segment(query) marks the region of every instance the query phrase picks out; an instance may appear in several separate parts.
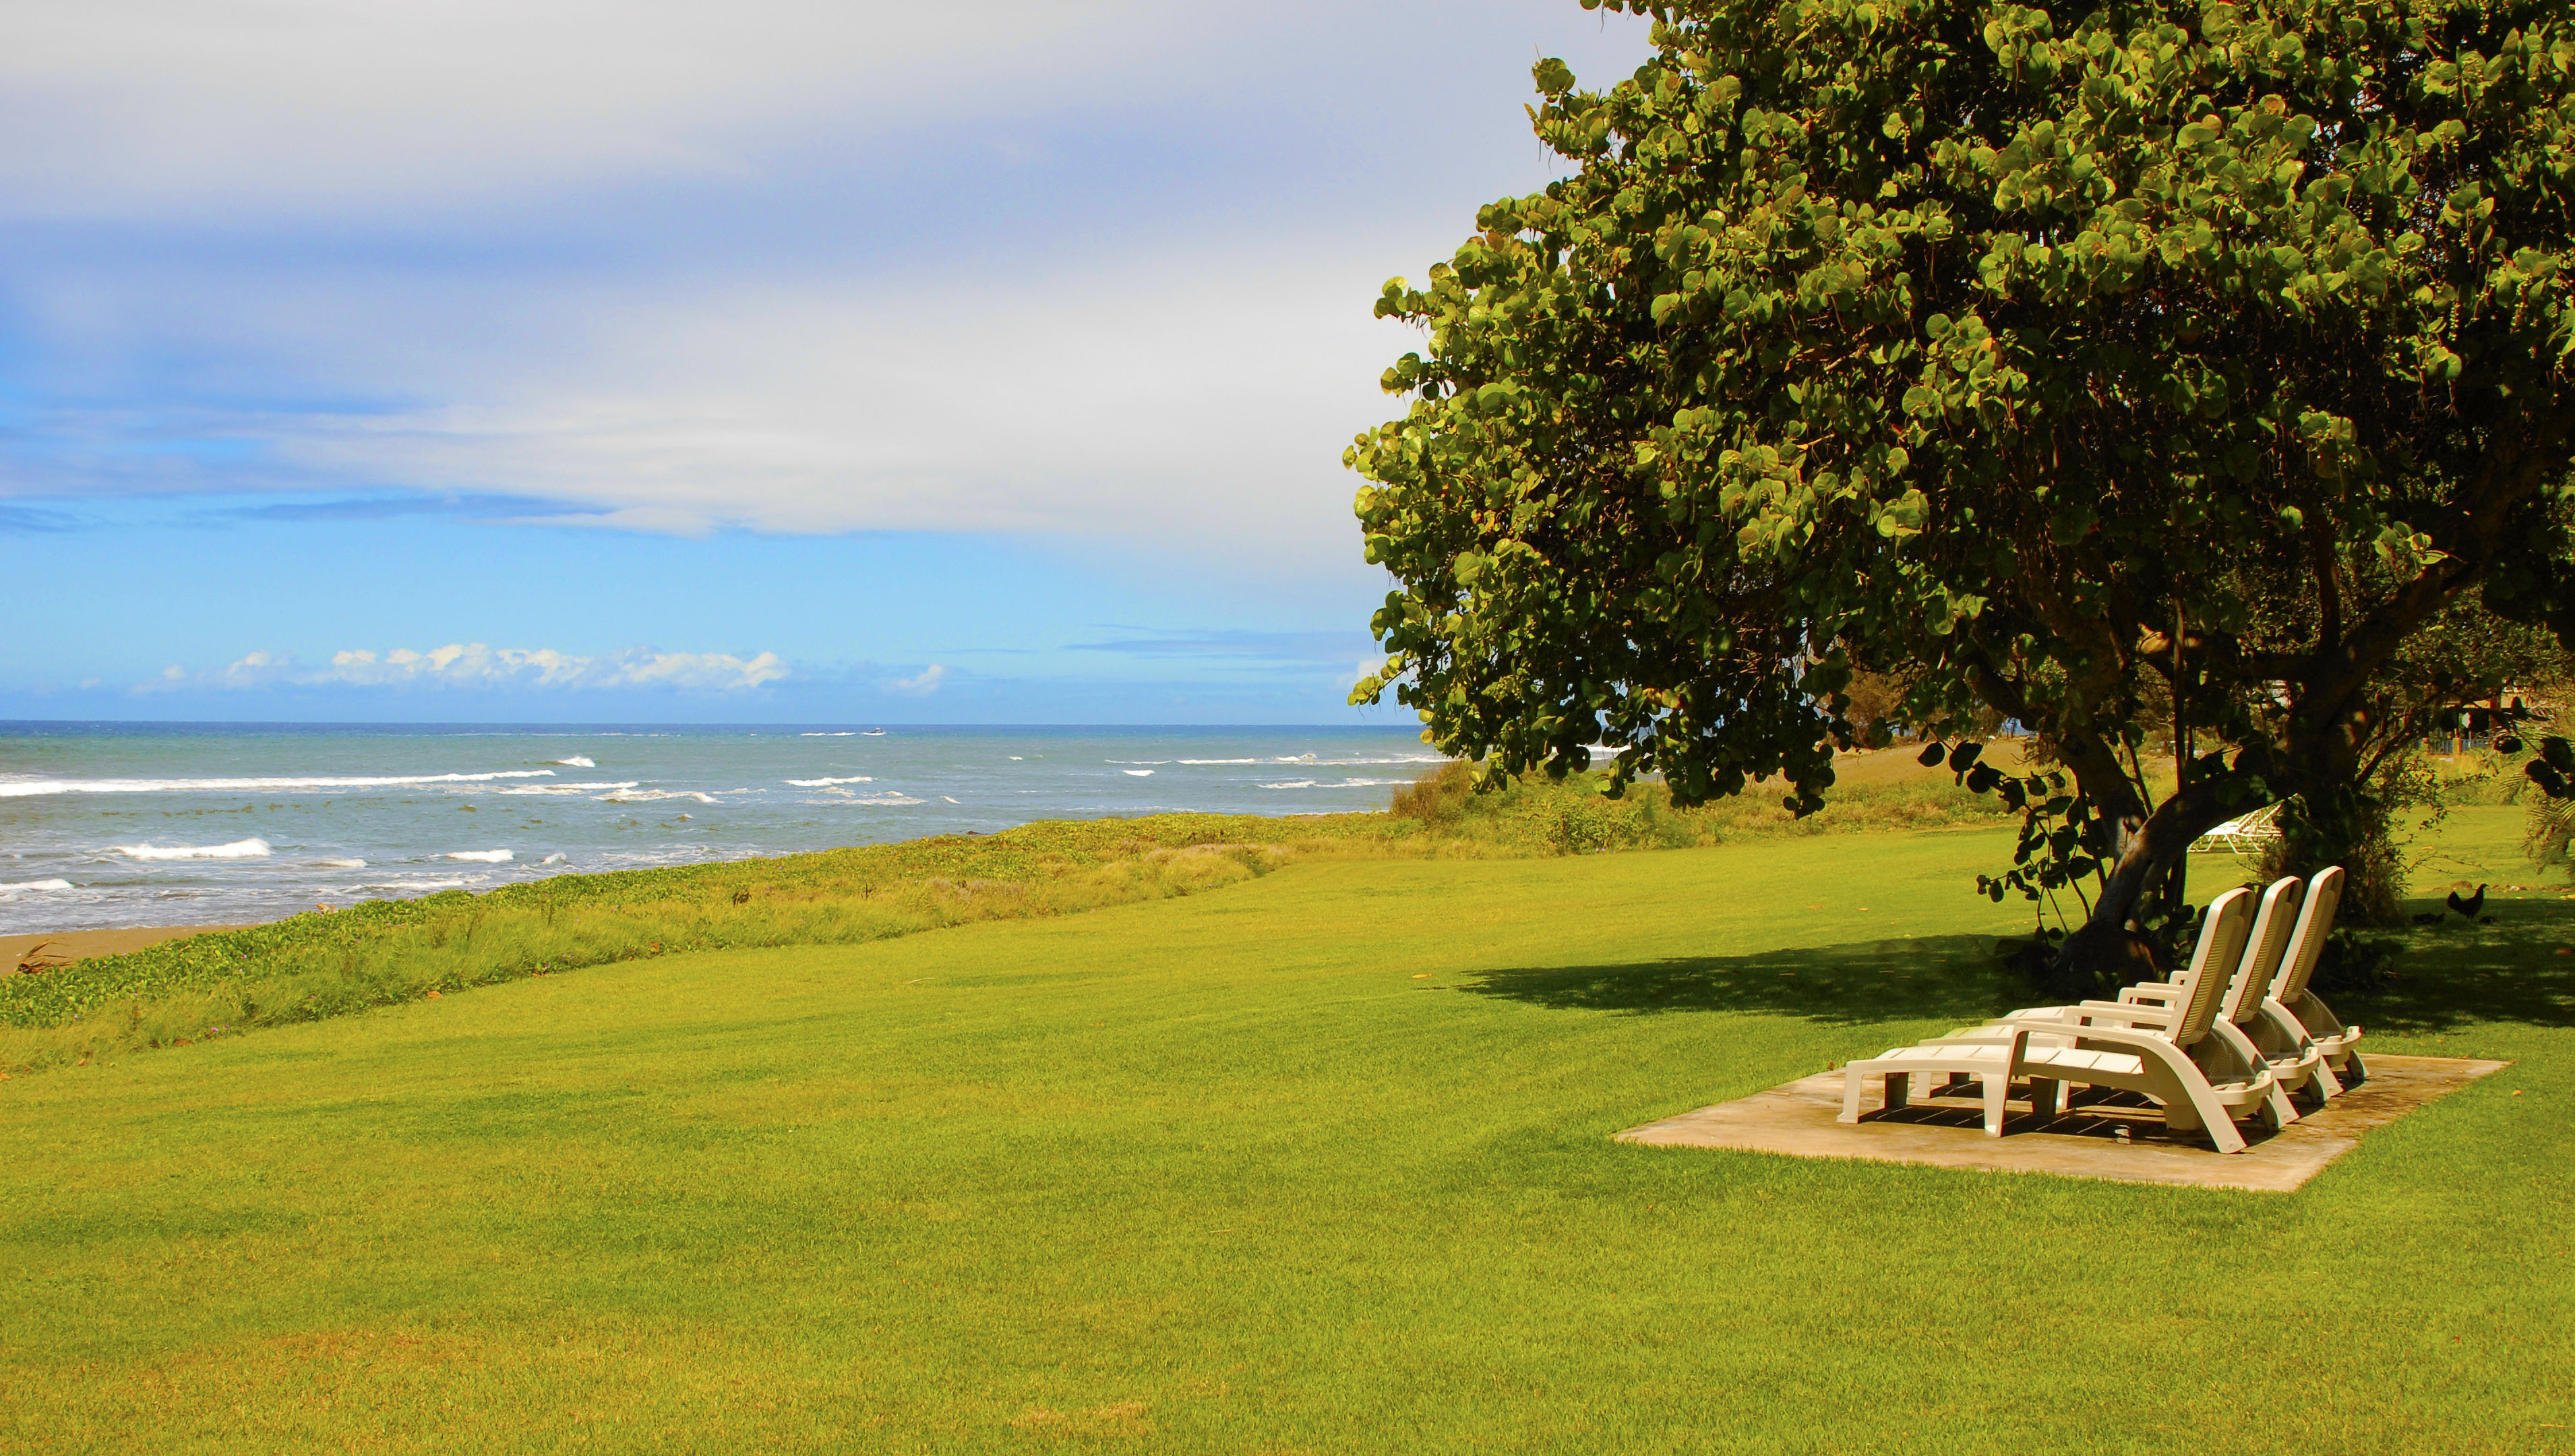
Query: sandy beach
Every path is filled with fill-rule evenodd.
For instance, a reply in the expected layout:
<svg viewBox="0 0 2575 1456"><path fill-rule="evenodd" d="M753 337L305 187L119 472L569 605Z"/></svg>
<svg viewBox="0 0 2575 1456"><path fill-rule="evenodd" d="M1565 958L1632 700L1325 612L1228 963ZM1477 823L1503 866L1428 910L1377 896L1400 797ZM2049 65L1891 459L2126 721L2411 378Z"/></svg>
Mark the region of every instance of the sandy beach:
<svg viewBox="0 0 2575 1456"><path fill-rule="evenodd" d="M150 927L133 927L60 931L0 936L0 974L14 966L32 949L43 944L47 960L70 960L89 956L130 951L164 941L197 934L244 927L238 923Z"/></svg>

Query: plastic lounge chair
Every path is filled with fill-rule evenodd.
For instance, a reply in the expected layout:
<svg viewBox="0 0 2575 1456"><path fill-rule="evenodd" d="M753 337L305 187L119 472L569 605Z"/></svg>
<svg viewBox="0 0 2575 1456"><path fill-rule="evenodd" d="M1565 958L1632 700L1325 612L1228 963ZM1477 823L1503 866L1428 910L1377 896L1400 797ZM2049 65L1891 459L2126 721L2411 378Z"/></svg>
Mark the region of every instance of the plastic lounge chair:
<svg viewBox="0 0 2575 1456"><path fill-rule="evenodd" d="M2275 802L2216 826L2194 840L2186 852L2194 853L2224 850L2241 857L2258 851L2265 842L2280 838L2282 832L2275 821L2281 806Z"/></svg>
<svg viewBox="0 0 2575 1456"><path fill-rule="evenodd" d="M2187 979L2190 993L2173 1006L2096 1000L2056 1009L2057 1019L2035 1017L2006 1021L1849 1064L1840 1123L1859 1122L1861 1089L1871 1077L1883 1080L1886 1107L1903 1107L1915 1076L1980 1081L1986 1134L2000 1137L2012 1082L2027 1078L2031 1105L2042 1117L2054 1114L2060 1084L2071 1082L2140 1092L2164 1105L2167 1126L2178 1132L2204 1128L2220 1152L2242 1152L2246 1145L2233 1120L2256 1111L2279 1121L2286 1104L2265 1061L2214 1030L2242 956L2252 917L2252 895L2240 888L2221 895L2209 906Z"/></svg>
<svg viewBox="0 0 2575 1456"><path fill-rule="evenodd" d="M2304 943L2300 933L2313 922L2301 912L2310 897L2300 879L2286 875L2265 888L2239 964L2231 980L2215 1033L2235 1043L2239 1054L2266 1062L2283 1099L2312 1088L2325 1100L2342 1090L2325 1066L2321 1047L2300 1032L2280 1025L2271 995L2293 947ZM2117 998L2123 1003L2170 1005L2182 988L2173 983L2145 982L2122 989ZM2290 1104L2286 1120L2296 1120L2294 1104Z"/></svg>
<svg viewBox="0 0 2575 1456"><path fill-rule="evenodd" d="M2364 1036L2361 1026L2345 1026L2307 986L2332 927L2345 877L2345 870L2338 864L2317 872L2312 881L2291 940L2263 1009L2267 1013L2255 1035L2256 1042L2274 1059L2289 1047L2312 1046L2319 1058L2316 1086L2328 1097L2338 1095L2345 1085L2366 1079L2366 1068L2352 1046Z"/></svg>
<svg viewBox="0 0 2575 1456"><path fill-rule="evenodd" d="M2086 1001L2075 1007L2041 1008L2014 1012L1997 1026L2082 1018L2087 1009L2114 1005L2150 1008L2167 1013L2201 976L2225 974L2220 1010L2202 1042L2194 1044L2191 1055L2218 1079L2240 1077L2255 1067L2268 1066L2273 1086L2262 1095L2262 1108L2276 1129L2300 1118L2290 1094L2309 1086L2322 1061L2313 1048L2292 1048L2274 1056L2257 1045L2254 1030L2265 1025L2265 1004L2292 935L2292 921L2301 905L2304 885L2289 875L2266 886L2230 974L2223 959L2203 961L2212 922L2203 918L2200 950L2180 982L2142 983L2123 988L2115 1002ZM2083 1079L2068 1076L2061 1103L2070 1110ZM1968 1037L1991 1033L1981 1030L1951 1034Z"/></svg>
<svg viewBox="0 0 2575 1456"><path fill-rule="evenodd" d="M2339 893L2340 871L2335 868L2327 900L2316 914L2307 911L2313 900L2298 877L2281 877L2264 889L2239 962L2229 980L2219 1019L2210 1029L2248 1063L2258 1059L2270 1067L2280 1100L2269 1109L2276 1125L2298 1119L2294 1095L2312 1089L2320 1102L2341 1094L2341 1085L2326 1062L2326 1052L2273 996L2294 962L2290 951L2300 949L2310 967L2323 934L2330 928L2333 904ZM2122 1004L2169 1008L2185 996L2201 968L2195 955L2193 967L2174 982L2141 982L2121 989L2116 999ZM2022 1009L1982 1026L1950 1033L1948 1039L1977 1039L1992 1036L1994 1028L2065 1019L2070 1008L2059 1006ZM2071 1109L2079 1079L2068 1077L2061 1103ZM2210 923L2203 920L2203 939Z"/></svg>

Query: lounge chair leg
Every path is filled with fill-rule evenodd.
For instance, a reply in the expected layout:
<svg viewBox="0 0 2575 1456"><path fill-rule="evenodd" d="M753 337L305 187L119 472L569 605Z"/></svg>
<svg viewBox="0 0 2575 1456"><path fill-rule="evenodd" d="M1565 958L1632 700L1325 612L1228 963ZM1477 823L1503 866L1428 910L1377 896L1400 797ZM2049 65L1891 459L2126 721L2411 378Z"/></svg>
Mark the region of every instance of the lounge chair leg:
<svg viewBox="0 0 2575 1456"><path fill-rule="evenodd" d="M2320 1058L2315 1065L2309 1085L2316 1094L2320 1106L2340 1095L2343 1089L2329 1062Z"/></svg>
<svg viewBox="0 0 2575 1456"><path fill-rule="evenodd" d="M1884 1077L1883 1107L1890 1111L1907 1106L1911 1077L1910 1073L1894 1073Z"/></svg>
<svg viewBox="0 0 2575 1456"><path fill-rule="evenodd" d="M2002 1137L2009 1091L2009 1076L1998 1072L1982 1077L1985 1131L1989 1137Z"/></svg>
<svg viewBox="0 0 2575 1456"><path fill-rule="evenodd" d="M2346 1052L2342 1070L2346 1084L2357 1084L2367 1079L2366 1070L2357 1052Z"/></svg>
<svg viewBox="0 0 2575 1456"><path fill-rule="evenodd" d="M2070 1089L2053 1080L2034 1078L2031 1082L2030 1098L2033 1112L2042 1122L2057 1118L2061 1093L2070 1093Z"/></svg>
<svg viewBox="0 0 2575 1456"><path fill-rule="evenodd" d="M2203 1102L2197 1090L2186 1087L2179 1089L2179 1095L2165 1102L2168 1129L2183 1130L2176 1125L2174 1114L2186 1108L2194 1125L2205 1131L2220 1153L2242 1153L2247 1145L2223 1106L2211 1101Z"/></svg>
<svg viewBox="0 0 2575 1456"><path fill-rule="evenodd" d="M1836 1121L1843 1124L1855 1124L1859 1118L1859 1100L1866 1077L1857 1065L1845 1070L1845 1087L1841 1111Z"/></svg>
<svg viewBox="0 0 2575 1456"><path fill-rule="evenodd" d="M2266 1095L2264 1108L2274 1132L2299 1119L2301 1115L2284 1091L2275 1082Z"/></svg>

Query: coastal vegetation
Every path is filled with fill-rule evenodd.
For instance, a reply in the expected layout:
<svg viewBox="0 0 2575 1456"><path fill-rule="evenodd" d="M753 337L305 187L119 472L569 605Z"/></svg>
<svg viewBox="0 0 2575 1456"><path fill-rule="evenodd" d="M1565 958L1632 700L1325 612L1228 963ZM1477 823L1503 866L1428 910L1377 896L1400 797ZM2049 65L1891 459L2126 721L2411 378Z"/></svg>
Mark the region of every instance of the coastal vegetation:
<svg viewBox="0 0 2575 1456"><path fill-rule="evenodd" d="M2493 922L2410 928L2400 975L2356 1007L2373 1052L2502 1057L2514 1065L2367 1137L2301 1192L2285 1196L1613 1144L1616 1130L1772 1085L2014 1003L1990 947L2027 920L1960 889L2012 836L1994 827L1768 835L1655 853L1496 853L1464 831L1439 855L1290 858L1221 889L870 941L664 953L0 1083L0 1446L10 1450L647 1450L1820 1452L1874 1449L2170 1452L2570 1450L2575 1364L2564 1282L2575 1088L2575 903L2497 887ZM2521 880L2519 805L2460 803L2420 853L2429 906L2449 879ZM955 874L966 846L927 844L909 867ZM2243 867L2197 855L2211 885Z"/></svg>
<svg viewBox="0 0 2575 1456"><path fill-rule="evenodd" d="M407 900L377 900L0 978L0 1073L89 1061L133 1047L186 1044L260 1025L316 1019L504 980L693 951L801 944L854 944L983 920L1053 916L1241 883L1295 859L1507 857L1714 844L1761 836L1996 822L1994 804L1899 755L1866 755L1830 811L1801 818L1756 800L1678 809L1656 784L1611 800L1596 777L1531 782L1501 793L1473 794L1463 765L1445 765L1395 795L1390 813L1283 817L1185 814L1088 821L1041 821L991 835L950 835L821 853L538 879L476 895L458 890Z"/></svg>

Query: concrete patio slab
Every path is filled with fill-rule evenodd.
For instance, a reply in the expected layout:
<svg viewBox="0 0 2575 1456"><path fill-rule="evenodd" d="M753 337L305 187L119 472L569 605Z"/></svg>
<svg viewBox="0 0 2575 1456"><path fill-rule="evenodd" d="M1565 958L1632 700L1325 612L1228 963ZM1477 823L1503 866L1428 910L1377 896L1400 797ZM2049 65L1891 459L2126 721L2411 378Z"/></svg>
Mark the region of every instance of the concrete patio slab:
<svg viewBox="0 0 2575 1456"><path fill-rule="evenodd" d="M2257 1120L2239 1124L2251 1145L2241 1154L2219 1154L2200 1133L2171 1134L2153 1102L2124 1093L2045 1120L2023 1109L2007 1119L2002 1139L1984 1135L1980 1106L1972 1096L1921 1099L1890 1112L1880 1106L1881 1086L1869 1087L1857 1126L1838 1124L1844 1076L1835 1070L1621 1132L1616 1139L1637 1144L1740 1149L1809 1157L1841 1157L1997 1171L2042 1172L2075 1177L2265 1191L2291 1192L2359 1142L2360 1136L2509 1063L2499 1061L2364 1054L2368 1079L2274 1134Z"/></svg>

